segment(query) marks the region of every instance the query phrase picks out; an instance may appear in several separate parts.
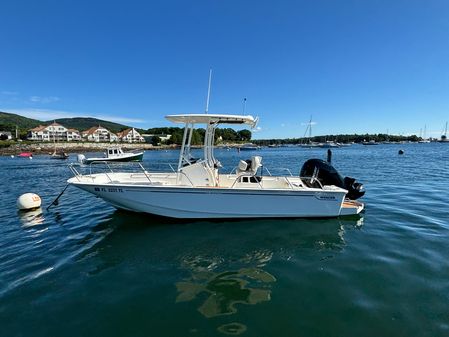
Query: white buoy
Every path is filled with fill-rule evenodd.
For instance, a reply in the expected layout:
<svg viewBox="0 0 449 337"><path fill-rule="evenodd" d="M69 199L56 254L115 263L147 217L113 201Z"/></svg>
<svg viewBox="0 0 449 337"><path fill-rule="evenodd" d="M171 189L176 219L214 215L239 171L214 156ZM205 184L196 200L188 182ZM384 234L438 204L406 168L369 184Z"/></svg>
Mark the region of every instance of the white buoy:
<svg viewBox="0 0 449 337"><path fill-rule="evenodd" d="M14 155L11 155L11 158L14 158Z"/></svg>
<svg viewBox="0 0 449 337"><path fill-rule="evenodd" d="M41 206L41 199L37 194L33 193L25 193L20 196L17 201L17 207L21 210L28 210L37 208Z"/></svg>

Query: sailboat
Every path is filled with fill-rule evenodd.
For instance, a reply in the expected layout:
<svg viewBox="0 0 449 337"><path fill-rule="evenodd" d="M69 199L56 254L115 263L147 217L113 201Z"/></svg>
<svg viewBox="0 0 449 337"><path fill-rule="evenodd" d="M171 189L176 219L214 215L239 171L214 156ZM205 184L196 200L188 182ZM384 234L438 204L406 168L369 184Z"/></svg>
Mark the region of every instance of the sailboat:
<svg viewBox="0 0 449 337"><path fill-rule="evenodd" d="M447 138L447 132L448 122L446 122L444 131L442 135L440 140L437 142L445 143L449 143L449 140Z"/></svg>
<svg viewBox="0 0 449 337"><path fill-rule="evenodd" d="M69 155L63 151L62 150L58 153L56 149L56 144L55 135L56 131L54 131L53 134L54 147L54 151L51 155L50 153L50 159L57 159L64 160L69 158Z"/></svg>
<svg viewBox="0 0 449 337"><path fill-rule="evenodd" d="M420 133L420 137L422 139L417 142L419 143L430 143L430 140L426 138L426 126L425 124L423 137L421 137L421 131Z"/></svg>
<svg viewBox="0 0 449 337"><path fill-rule="evenodd" d="M309 121L306 125L307 125L304 135L304 139L308 135L307 139L308 138L306 143L302 143L298 145L301 147L308 148L319 147L321 144L312 141L312 125L316 124L313 122L312 121L312 116L310 116L310 120Z"/></svg>

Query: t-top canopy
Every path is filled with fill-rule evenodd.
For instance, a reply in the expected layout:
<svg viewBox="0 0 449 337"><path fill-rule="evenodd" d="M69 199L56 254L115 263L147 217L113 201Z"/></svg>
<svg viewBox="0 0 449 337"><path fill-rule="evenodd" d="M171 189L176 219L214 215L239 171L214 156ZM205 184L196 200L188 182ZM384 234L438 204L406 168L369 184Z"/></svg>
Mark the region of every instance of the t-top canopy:
<svg viewBox="0 0 449 337"><path fill-rule="evenodd" d="M253 116L249 115L239 115L205 114L182 114L178 115L169 115L164 117L172 122L177 123L210 124L247 124L254 128L258 122L258 118L254 118Z"/></svg>

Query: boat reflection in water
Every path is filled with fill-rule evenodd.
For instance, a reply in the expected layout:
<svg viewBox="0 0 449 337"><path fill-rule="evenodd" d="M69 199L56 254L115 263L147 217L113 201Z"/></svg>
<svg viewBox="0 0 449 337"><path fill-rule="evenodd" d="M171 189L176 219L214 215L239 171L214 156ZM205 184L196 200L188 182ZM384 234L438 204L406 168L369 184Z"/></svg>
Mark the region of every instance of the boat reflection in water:
<svg viewBox="0 0 449 337"><path fill-rule="evenodd" d="M184 268L190 269L192 273L191 277L176 284L177 289L179 293L176 302L182 302L195 300L200 295L207 294L207 298L202 303L198 309L201 314L208 318L224 315L229 315L237 312L236 304L244 304L253 305L270 300L271 292L271 284L275 282L276 278L268 272L263 270L263 266L271 260L273 254L269 252L254 252L252 256L244 257L250 261L256 262L256 266L252 266L248 262L248 266L233 270L221 271L223 272L214 271L219 264L215 261L210 261L209 266L203 266L204 261L199 257L194 259L182 261Z"/></svg>
<svg viewBox="0 0 449 337"><path fill-rule="evenodd" d="M282 222L282 228L289 228L289 233L282 232L279 234L275 232L259 241L261 247L245 253L240 257L236 257L234 250L245 250L245 245L223 247L215 247L215 253L209 252L194 256L188 256L181 258L181 268L189 271L190 275L176 284L178 294L176 299L176 303L193 301L198 304L197 309L206 319L236 314L240 305L254 305L270 301L272 296L272 289L277 279L269 270L269 265L273 258L284 260L289 260L291 256L301 256L301 249L304 254L311 250L325 253L325 259L332 258L332 251L341 251L345 245L344 235L347 228L360 228L363 224L363 218L356 215L353 219L323 220L317 220L310 223L304 223L304 220L277 220L275 226ZM239 335L249 328L241 322L232 322L220 326L216 329L224 334ZM263 247L266 242L272 243L269 247ZM265 224L268 222L261 220L253 220ZM253 240L248 239L250 247ZM228 260L223 256L229 256ZM224 249L223 254L219 253ZM295 231L295 221L297 226Z"/></svg>

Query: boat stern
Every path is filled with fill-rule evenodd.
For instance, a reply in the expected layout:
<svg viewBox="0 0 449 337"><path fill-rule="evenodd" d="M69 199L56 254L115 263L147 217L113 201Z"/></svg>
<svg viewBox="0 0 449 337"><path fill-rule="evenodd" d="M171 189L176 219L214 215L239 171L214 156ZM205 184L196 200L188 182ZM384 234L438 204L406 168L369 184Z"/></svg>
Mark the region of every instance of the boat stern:
<svg viewBox="0 0 449 337"><path fill-rule="evenodd" d="M365 204L358 201L352 200L345 200L342 205L341 207L340 214L338 215L343 216L356 215L361 213L364 210Z"/></svg>

